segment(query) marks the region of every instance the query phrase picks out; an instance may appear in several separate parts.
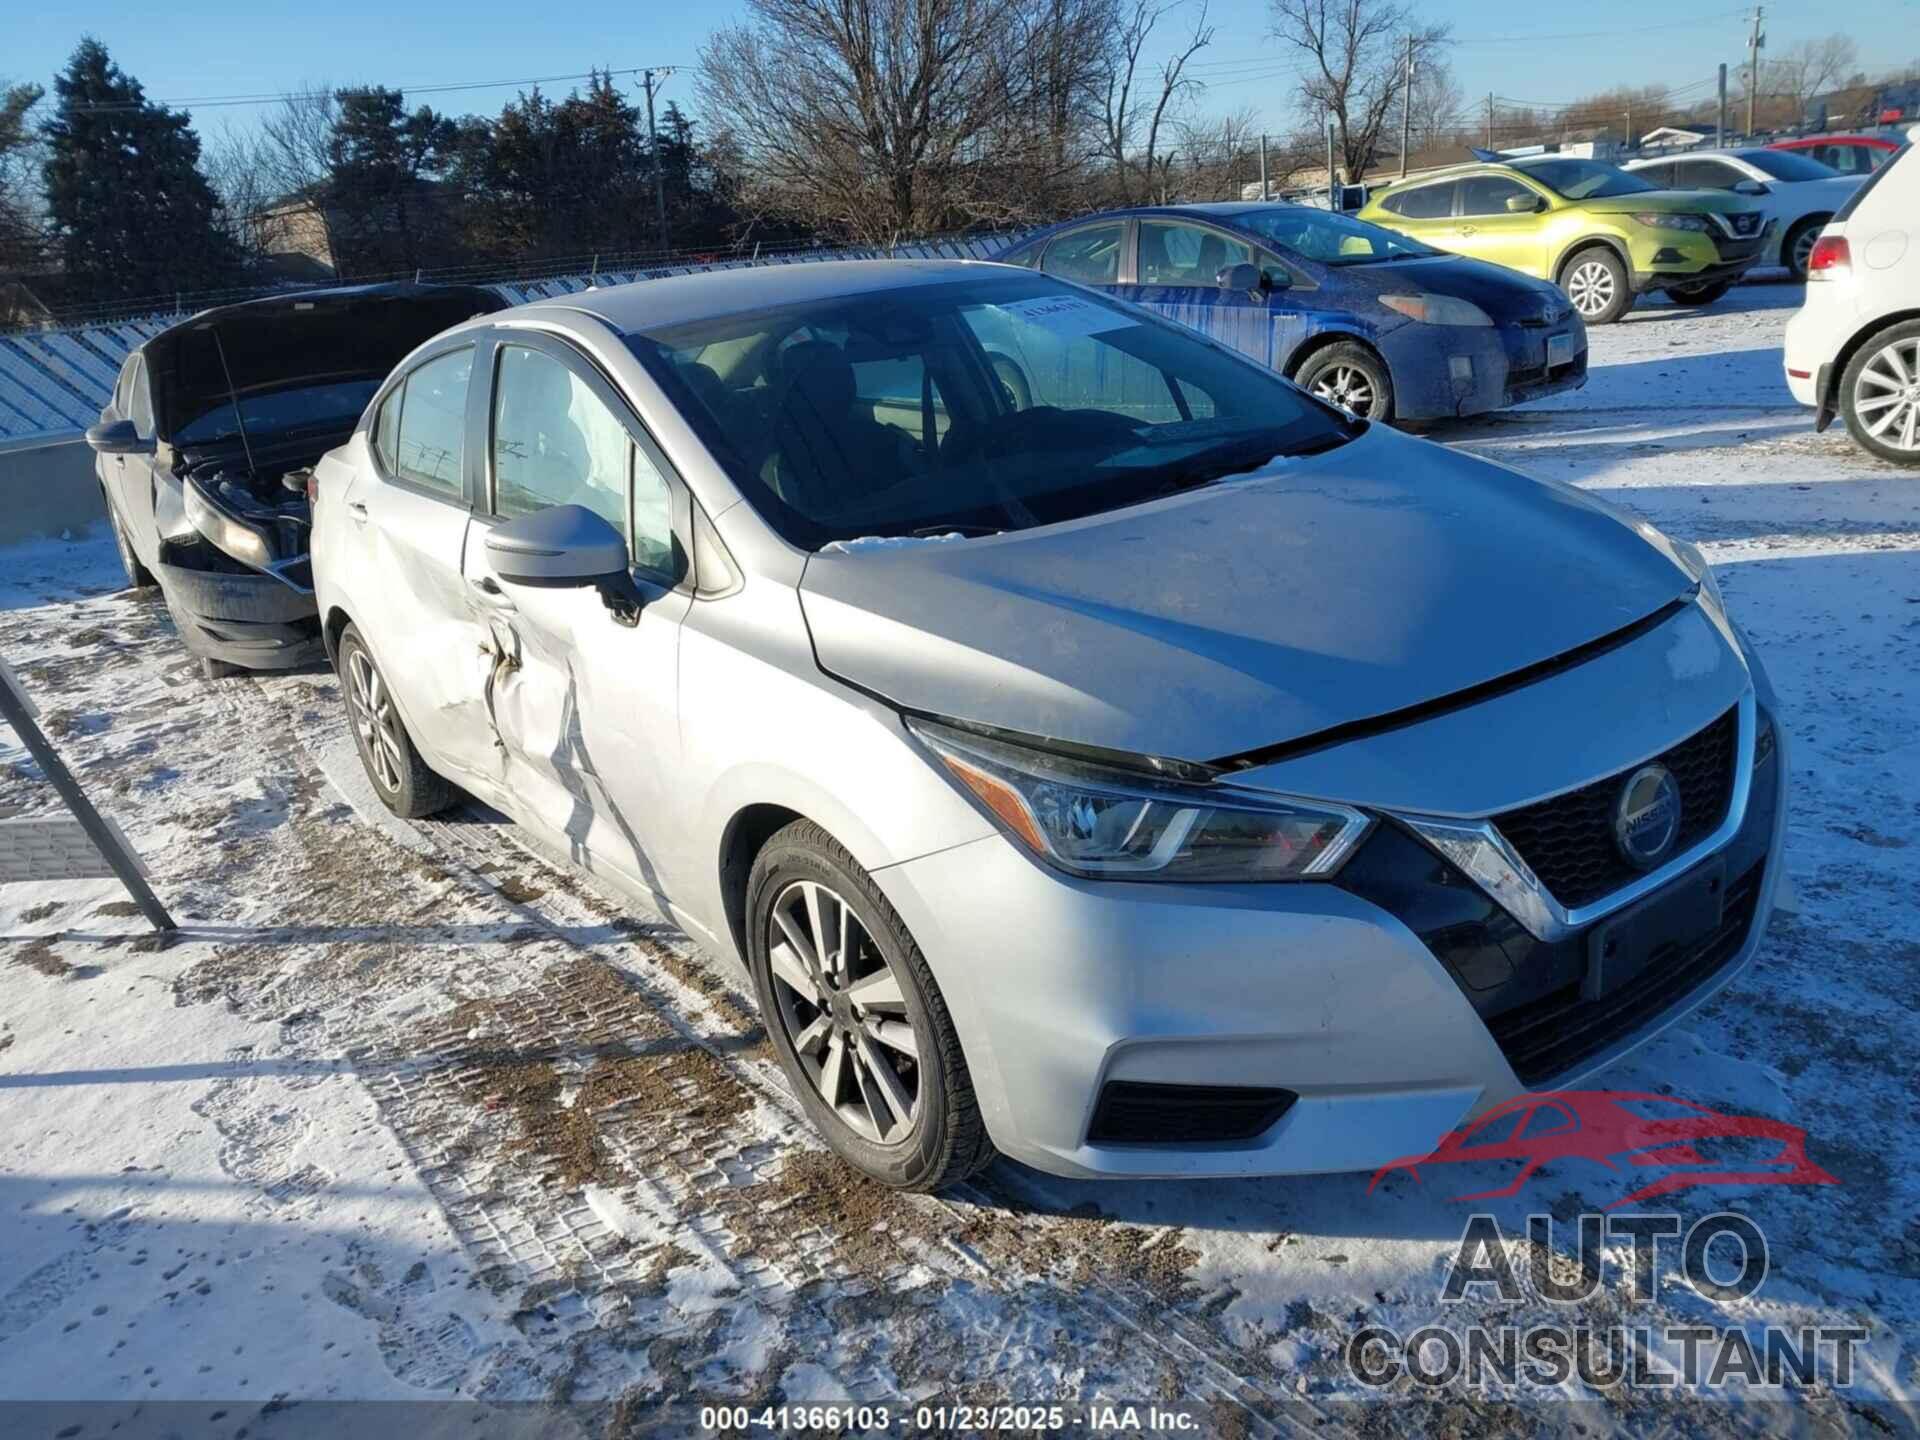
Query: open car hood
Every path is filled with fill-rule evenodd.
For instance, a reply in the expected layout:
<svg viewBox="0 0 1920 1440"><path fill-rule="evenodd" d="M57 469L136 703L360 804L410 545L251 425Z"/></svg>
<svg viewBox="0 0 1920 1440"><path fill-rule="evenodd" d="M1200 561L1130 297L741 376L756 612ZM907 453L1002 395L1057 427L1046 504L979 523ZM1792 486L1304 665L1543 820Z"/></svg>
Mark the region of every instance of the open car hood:
<svg viewBox="0 0 1920 1440"><path fill-rule="evenodd" d="M1560 658L1655 615L1696 588L1671 549L1604 501L1375 426L1342 448L1146 505L1026 532L964 540L850 543L812 556L802 579L802 603L821 667L906 709L1104 749L1199 761L1222 760L1455 695Z"/></svg>
<svg viewBox="0 0 1920 1440"><path fill-rule="evenodd" d="M151 376L158 436L169 441L189 423L231 403L232 393L247 397L330 382L384 378L407 353L437 333L472 316L502 309L507 304L496 292L480 287L396 283L295 292L206 311L159 334L142 347Z"/></svg>

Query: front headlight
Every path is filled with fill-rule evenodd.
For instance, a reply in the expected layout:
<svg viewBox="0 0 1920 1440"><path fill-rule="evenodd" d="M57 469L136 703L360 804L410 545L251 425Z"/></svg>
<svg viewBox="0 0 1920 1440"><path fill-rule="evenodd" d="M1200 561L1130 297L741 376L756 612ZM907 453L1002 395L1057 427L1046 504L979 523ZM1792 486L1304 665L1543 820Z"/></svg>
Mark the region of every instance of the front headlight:
<svg viewBox="0 0 1920 1440"><path fill-rule="evenodd" d="M1635 221L1647 227L1707 233L1712 229L1710 222L1703 216L1688 214L1673 214L1654 212L1639 212L1631 216Z"/></svg>
<svg viewBox="0 0 1920 1440"><path fill-rule="evenodd" d="M206 500L192 482L183 484L185 514L195 529L222 551L245 564L264 570L270 563L272 556L265 536L255 529L227 515Z"/></svg>
<svg viewBox="0 0 1920 1440"><path fill-rule="evenodd" d="M1379 297L1382 304L1414 320L1427 324L1476 327L1490 327L1493 323L1487 313L1472 302L1450 296L1389 294Z"/></svg>
<svg viewBox="0 0 1920 1440"><path fill-rule="evenodd" d="M909 717L907 723L1008 834L1045 861L1071 873L1089 878L1182 881L1269 881L1325 878L1338 869L1369 827L1368 817L1352 808L1320 801L1301 801L1218 783L1183 783L1058 755L929 721Z"/></svg>

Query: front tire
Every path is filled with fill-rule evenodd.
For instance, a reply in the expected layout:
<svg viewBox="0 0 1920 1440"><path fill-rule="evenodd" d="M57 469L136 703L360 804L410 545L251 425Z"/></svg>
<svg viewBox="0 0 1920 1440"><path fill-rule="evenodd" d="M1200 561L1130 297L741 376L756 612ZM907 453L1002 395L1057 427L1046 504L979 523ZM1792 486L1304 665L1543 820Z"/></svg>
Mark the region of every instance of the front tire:
<svg viewBox="0 0 1920 1440"><path fill-rule="evenodd" d="M424 763L407 732L385 680L355 625L347 624L337 644L338 672L362 765L384 804L401 818L420 818L446 808L453 796L452 787Z"/></svg>
<svg viewBox="0 0 1920 1440"><path fill-rule="evenodd" d="M1869 337L1855 352L1840 380L1839 409L1855 441L1875 456L1904 466L1920 466L1920 319L1892 325Z"/></svg>
<svg viewBox="0 0 1920 1440"><path fill-rule="evenodd" d="M1615 252L1604 246L1591 246L1574 255L1563 268L1560 280L1561 287L1588 326L1611 324L1624 316L1633 305L1635 297L1626 265Z"/></svg>
<svg viewBox="0 0 1920 1440"><path fill-rule="evenodd" d="M1383 360L1369 348L1356 342L1338 342L1312 353L1293 376L1300 387L1349 414L1361 419L1389 421L1393 412L1393 393L1390 375Z"/></svg>
<svg viewBox="0 0 1920 1440"><path fill-rule="evenodd" d="M1668 295L1674 302L1691 307L1704 307L1715 303L1729 292L1733 283L1730 279L1693 286L1676 286L1668 288Z"/></svg>
<svg viewBox="0 0 1920 1440"><path fill-rule="evenodd" d="M947 1006L919 947L871 878L830 835L810 821L795 821L773 836L755 859L747 889L748 960L763 1015L777 1055L810 1118L833 1150L862 1173L894 1189L931 1192L966 1179L994 1157Z"/></svg>

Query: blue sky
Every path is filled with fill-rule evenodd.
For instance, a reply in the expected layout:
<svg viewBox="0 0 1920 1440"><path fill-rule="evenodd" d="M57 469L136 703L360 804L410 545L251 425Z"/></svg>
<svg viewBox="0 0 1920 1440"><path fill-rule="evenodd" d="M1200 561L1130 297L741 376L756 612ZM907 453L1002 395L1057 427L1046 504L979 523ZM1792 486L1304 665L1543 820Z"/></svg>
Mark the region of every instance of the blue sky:
<svg viewBox="0 0 1920 1440"><path fill-rule="evenodd" d="M694 65L705 32L743 11L738 0L640 6L629 0L573 0L550 11L501 0L337 0L270 15L254 0L176 0L166 5L107 3L38 10L30 27L17 18L1 24L0 80L48 81L84 30L96 34L154 98L169 100L264 93L350 83L429 85L571 74L593 66ZM1717 0L1677 9L1669 0L1623 0L1605 7L1561 5L1534 8L1487 0L1439 0L1417 6L1422 19L1450 22L1459 40L1449 59L1464 94L1476 105L1488 91L1534 102L1562 101L1621 82L1685 85L1712 77L1717 63L1742 60L1745 30L1739 5ZM1208 109L1253 108L1273 131L1286 130L1293 115L1292 55L1269 35L1267 0L1211 0L1216 40L1197 60L1209 82ZM1920 52L1920 0L1854 0L1842 10L1799 1L1768 7L1772 49L1841 29L1855 37L1867 68L1890 66ZM518 86L420 96L445 110L494 112ZM258 111L248 106L190 106L203 136L248 123ZM696 75L685 69L663 91L697 116Z"/></svg>

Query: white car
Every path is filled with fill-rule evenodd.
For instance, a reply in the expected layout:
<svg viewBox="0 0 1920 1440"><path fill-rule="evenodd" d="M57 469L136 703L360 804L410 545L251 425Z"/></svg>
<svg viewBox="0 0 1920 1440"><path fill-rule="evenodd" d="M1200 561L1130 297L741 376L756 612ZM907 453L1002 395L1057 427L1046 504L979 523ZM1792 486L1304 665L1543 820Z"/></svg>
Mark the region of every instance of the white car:
<svg viewBox="0 0 1920 1440"><path fill-rule="evenodd" d="M1909 146L1871 176L1822 233L1812 251L1806 300L1786 328L1784 358L1788 386L1799 402L1817 408L1816 429L1824 430L1839 413L1858 443L1880 457L1905 465L1920 465L1920 163Z"/></svg>
<svg viewBox="0 0 1920 1440"><path fill-rule="evenodd" d="M1865 177L1846 175L1795 152L1756 148L1695 151L1628 162L1622 167L1669 189L1729 191L1755 197L1772 226L1769 245L1755 265L1788 267L1798 281L1807 279L1809 255L1821 229L1858 189Z"/></svg>

